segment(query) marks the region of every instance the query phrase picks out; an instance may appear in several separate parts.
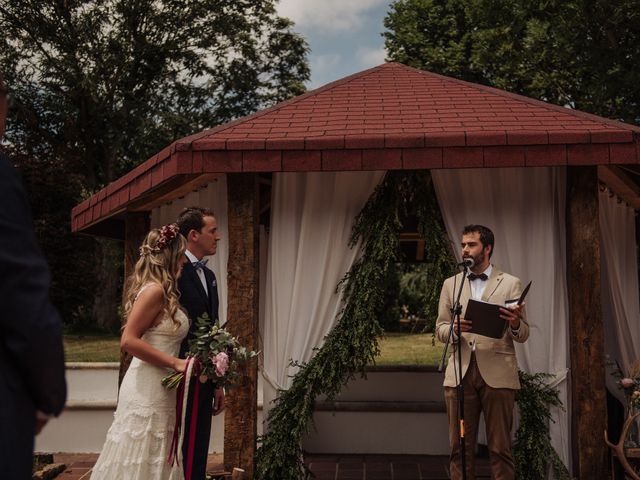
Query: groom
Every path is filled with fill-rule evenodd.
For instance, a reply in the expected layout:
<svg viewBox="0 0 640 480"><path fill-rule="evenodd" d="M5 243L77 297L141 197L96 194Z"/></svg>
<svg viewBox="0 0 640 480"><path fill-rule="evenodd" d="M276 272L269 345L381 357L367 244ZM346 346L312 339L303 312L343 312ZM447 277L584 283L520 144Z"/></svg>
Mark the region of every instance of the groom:
<svg viewBox="0 0 640 480"><path fill-rule="evenodd" d="M217 228L217 222L212 211L197 207L189 207L182 211L176 221L181 233L187 240L187 249L185 253L189 261L184 264L178 283L181 305L186 309L191 322L190 330L181 347L180 357L184 357L189 339L193 338L196 327L195 322L197 318L207 314L212 323L218 323L218 296L217 285L214 273L205 264L204 257L214 255L217 249L217 242L221 238ZM195 442L193 446L191 480L205 480L212 415L217 415L224 410L224 392L222 388L216 389L213 382L200 383L199 401L197 407L197 421L195 435ZM183 466L186 472L189 461L188 454L188 439L193 436L190 431L190 422L186 420L183 450ZM192 402L190 401L187 408L187 419L191 417ZM189 397L193 398L194 381L190 386Z"/></svg>

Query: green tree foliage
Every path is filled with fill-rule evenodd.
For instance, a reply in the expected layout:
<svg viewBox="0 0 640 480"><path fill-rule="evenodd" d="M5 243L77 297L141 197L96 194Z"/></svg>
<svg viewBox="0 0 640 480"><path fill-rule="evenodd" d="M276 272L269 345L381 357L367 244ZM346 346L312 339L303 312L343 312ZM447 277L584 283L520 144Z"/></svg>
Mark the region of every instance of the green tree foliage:
<svg viewBox="0 0 640 480"><path fill-rule="evenodd" d="M637 27L640 20L640 0L526 0L506 1L492 0L395 0L385 20L385 42L389 59L419 68L493 86L565 106L632 123L640 123L640 84L636 81L640 74L640 31Z"/></svg>
<svg viewBox="0 0 640 480"><path fill-rule="evenodd" d="M70 207L181 137L228 121L303 92L309 74L306 42L292 30L292 22L277 15L273 0L72 0L44 2L33 0L7 0L0 3L0 66L14 99L8 123L7 148L25 175L44 249L50 259L58 258L65 267L52 266L60 288L54 288L54 295L67 319L88 305L66 306L69 292L80 292L85 299L91 299L94 287L76 283L77 278L89 278L101 271L99 259L109 257L95 241L81 240L68 234ZM77 256L87 256L90 261L83 264ZM40 202L55 196L58 203Z"/></svg>

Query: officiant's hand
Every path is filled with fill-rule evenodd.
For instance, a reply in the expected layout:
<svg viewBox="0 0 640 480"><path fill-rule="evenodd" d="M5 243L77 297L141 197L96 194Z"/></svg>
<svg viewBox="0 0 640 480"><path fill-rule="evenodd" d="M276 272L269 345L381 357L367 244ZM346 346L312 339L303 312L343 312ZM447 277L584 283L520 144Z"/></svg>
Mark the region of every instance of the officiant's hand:
<svg viewBox="0 0 640 480"><path fill-rule="evenodd" d="M472 322L473 321L462 318L460 320L460 329L464 334L464 332L468 332L472 330ZM454 331L457 336L459 334L458 329L458 324L457 320L454 320Z"/></svg>
<svg viewBox="0 0 640 480"><path fill-rule="evenodd" d="M225 394L223 388L216 388L214 395L213 417L219 414L224 410L225 406Z"/></svg>
<svg viewBox="0 0 640 480"><path fill-rule="evenodd" d="M518 330L520 326L520 322L523 316L523 310L526 303L521 303L523 304L510 306L507 308L501 308L501 313L500 317L505 320L509 322L510 326L513 330Z"/></svg>

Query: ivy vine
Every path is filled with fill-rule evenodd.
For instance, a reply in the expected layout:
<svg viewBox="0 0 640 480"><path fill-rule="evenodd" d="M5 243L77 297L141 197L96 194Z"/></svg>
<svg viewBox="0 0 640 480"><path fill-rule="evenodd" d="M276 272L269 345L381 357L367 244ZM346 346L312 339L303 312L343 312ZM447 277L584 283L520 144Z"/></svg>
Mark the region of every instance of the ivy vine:
<svg viewBox="0 0 640 480"><path fill-rule="evenodd" d="M539 480L547 477L548 466L551 466L557 480L570 480L569 472L552 445L549 433L549 424L552 420L550 411L551 407L563 408L557 389L548 385L546 381L554 375L546 373L528 374L519 370L521 388L516 394L516 401L518 405L520 414L520 421L513 450L516 475L517 480Z"/></svg>

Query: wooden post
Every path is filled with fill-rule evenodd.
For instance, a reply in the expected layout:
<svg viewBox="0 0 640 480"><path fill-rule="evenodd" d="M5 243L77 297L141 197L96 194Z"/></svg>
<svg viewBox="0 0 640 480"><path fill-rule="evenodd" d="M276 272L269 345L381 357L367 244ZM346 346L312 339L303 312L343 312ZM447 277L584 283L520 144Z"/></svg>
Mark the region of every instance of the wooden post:
<svg viewBox="0 0 640 480"><path fill-rule="evenodd" d="M124 253L124 277L125 281L133 271L135 264L139 257L139 248L150 228L150 217L149 212L131 212L125 214L125 230ZM123 377L127 370L131 361L132 356L121 350L120 364L120 368L118 385L120 385Z"/></svg>
<svg viewBox="0 0 640 480"><path fill-rule="evenodd" d="M601 435L606 429L607 419L605 379L604 337L600 289L600 241L597 170L594 165L567 168L567 272L569 311L569 326L571 373L571 404L570 408L573 467L573 477L583 480L600 480L607 477L607 451Z"/></svg>
<svg viewBox="0 0 640 480"><path fill-rule="evenodd" d="M259 266L259 251L258 218L259 213L258 180L255 174L241 173L227 175L228 197L229 256L228 263L228 328L248 349L257 350L258 346ZM242 382L227 394L225 406L224 464L225 470L230 471L235 467L239 467L245 471L246 478L253 478L254 465L253 461L256 448L257 426L257 363L254 359L244 370Z"/></svg>

